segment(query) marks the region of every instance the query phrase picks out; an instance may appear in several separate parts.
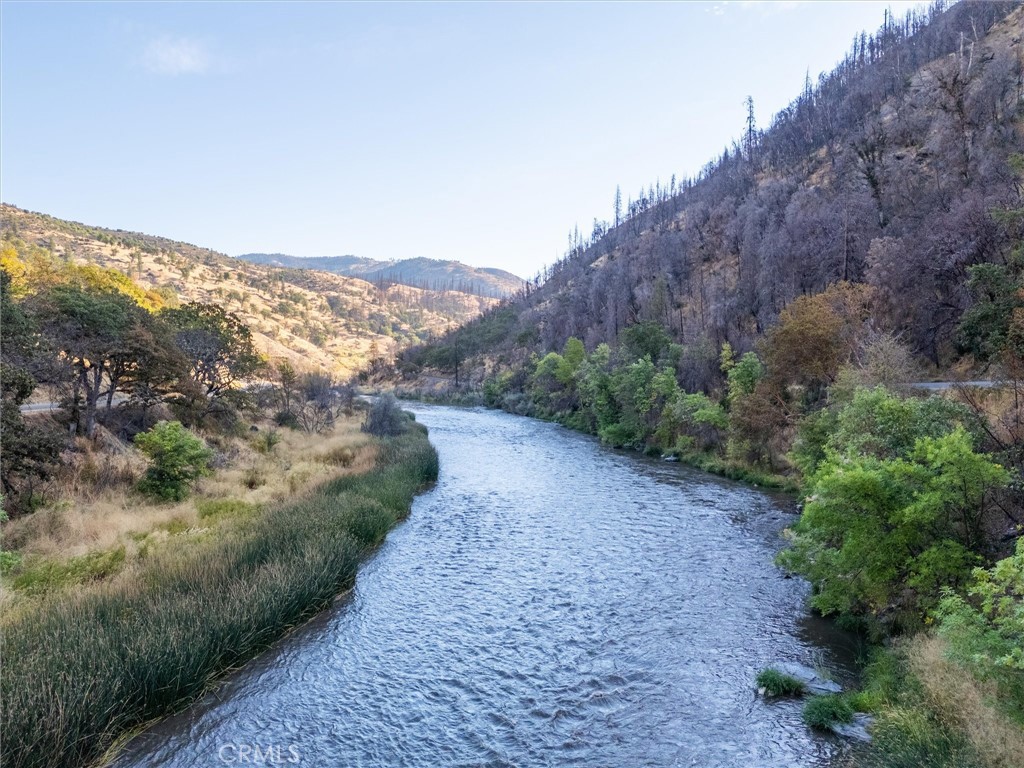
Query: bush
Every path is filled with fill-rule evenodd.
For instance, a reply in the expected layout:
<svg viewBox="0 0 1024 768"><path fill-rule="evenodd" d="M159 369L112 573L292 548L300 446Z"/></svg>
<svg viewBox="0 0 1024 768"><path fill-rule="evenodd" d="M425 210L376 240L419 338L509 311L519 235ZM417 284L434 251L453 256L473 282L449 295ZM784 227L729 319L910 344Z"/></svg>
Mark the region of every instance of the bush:
<svg viewBox="0 0 1024 768"><path fill-rule="evenodd" d="M245 471L242 482L245 487L252 491L265 485L267 481L266 473L261 468L253 466Z"/></svg>
<svg viewBox="0 0 1024 768"><path fill-rule="evenodd" d="M253 438L252 444L257 451L264 454L272 453L274 449L282 440L280 433L274 429L270 429Z"/></svg>
<svg viewBox="0 0 1024 768"><path fill-rule="evenodd" d="M300 428L299 422L297 416L290 410L279 410L274 416L274 421L277 426L290 428L296 430Z"/></svg>
<svg viewBox="0 0 1024 768"><path fill-rule="evenodd" d="M1024 720L1024 539L1019 539L1013 556L999 561L989 569L976 568L965 597L947 590L938 612L940 620L939 633L948 642L953 658L971 671L978 679L994 683L1006 702L1017 710L1019 719Z"/></svg>
<svg viewBox="0 0 1024 768"><path fill-rule="evenodd" d="M323 462L347 468L354 463L356 456L355 450L348 446L340 446L334 448L323 455Z"/></svg>
<svg viewBox="0 0 1024 768"><path fill-rule="evenodd" d="M377 398L372 405L362 426L362 431L380 437L395 436L405 433L410 420L399 407L393 395L385 394Z"/></svg>
<svg viewBox="0 0 1024 768"><path fill-rule="evenodd" d="M804 721L809 727L821 730L828 730L833 725L839 723L849 723L853 721L854 711L847 697L841 694L815 696L809 699L804 706L802 715Z"/></svg>
<svg viewBox="0 0 1024 768"><path fill-rule="evenodd" d="M95 552L61 561L47 559L31 560L22 564L12 579L12 588L27 594L46 594L74 585L104 579L117 573L125 566L125 550L123 546L113 550Z"/></svg>
<svg viewBox="0 0 1024 768"><path fill-rule="evenodd" d="M802 696L806 691L806 685L800 680L771 668L767 668L758 674L756 682L759 689L763 689L767 695L775 697L790 696Z"/></svg>
<svg viewBox="0 0 1024 768"><path fill-rule="evenodd" d="M168 500L181 500L187 497L191 484L201 476L209 474L209 463L213 454L203 441L189 431L179 422L164 421L159 423L150 430L136 436L135 444L152 462L139 486L140 491Z"/></svg>

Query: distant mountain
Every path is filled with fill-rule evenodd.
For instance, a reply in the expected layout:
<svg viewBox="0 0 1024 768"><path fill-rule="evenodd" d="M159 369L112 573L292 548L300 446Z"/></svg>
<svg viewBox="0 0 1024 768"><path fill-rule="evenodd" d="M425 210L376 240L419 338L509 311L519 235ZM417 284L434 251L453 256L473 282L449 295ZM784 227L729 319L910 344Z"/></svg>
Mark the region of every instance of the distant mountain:
<svg viewBox="0 0 1024 768"><path fill-rule="evenodd" d="M370 280L308 269L248 263L199 246L145 234L103 228L67 221L1 204L3 261L38 265L57 260L114 269L131 278L142 290L158 292L166 306L190 300L219 304L237 315L250 327L259 350L273 361L286 359L299 369L317 368L341 375L354 374L379 355L388 355L411 343L421 342L465 322L498 303L497 298L452 290L430 290L393 283L376 285Z"/></svg>
<svg viewBox="0 0 1024 768"><path fill-rule="evenodd" d="M524 281L512 273L494 268L477 268L454 261L439 260L420 257L394 261L382 261L349 255L321 257L298 257L285 254L248 253L236 257L252 263L289 268L319 270L363 279L372 282L395 283L430 290L452 290L486 297L503 298L513 295L523 287Z"/></svg>

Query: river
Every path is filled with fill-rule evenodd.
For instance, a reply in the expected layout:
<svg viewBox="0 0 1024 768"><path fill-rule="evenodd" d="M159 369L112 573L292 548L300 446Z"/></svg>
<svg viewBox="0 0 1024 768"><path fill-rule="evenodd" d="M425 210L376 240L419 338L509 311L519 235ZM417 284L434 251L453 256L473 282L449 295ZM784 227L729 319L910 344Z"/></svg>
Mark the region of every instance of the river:
<svg viewBox="0 0 1024 768"><path fill-rule="evenodd" d="M682 766L763 768L830 765L842 747L835 740L811 734L801 722L799 702L766 703L755 695L754 676L775 660L850 669L843 637L805 611L806 583L785 577L773 564L783 526L793 520L794 502L671 464L601 447L595 440L555 425L492 411L411 405L440 454L442 472L436 487L417 498L411 513L361 569L353 592L232 676L212 695L134 738L114 763L118 768L161 766L288 765L317 766Z"/></svg>

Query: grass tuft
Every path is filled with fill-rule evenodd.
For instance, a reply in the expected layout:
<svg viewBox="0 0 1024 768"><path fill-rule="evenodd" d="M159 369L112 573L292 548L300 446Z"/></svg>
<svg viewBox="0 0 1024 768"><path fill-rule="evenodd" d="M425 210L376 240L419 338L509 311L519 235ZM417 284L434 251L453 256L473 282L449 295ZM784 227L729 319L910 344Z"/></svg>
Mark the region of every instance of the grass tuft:
<svg viewBox="0 0 1024 768"><path fill-rule="evenodd" d="M806 686L801 680L780 672L773 668L767 668L757 675L756 682L759 689L763 689L767 695L774 697L795 697L802 696L806 691Z"/></svg>
<svg viewBox="0 0 1024 768"><path fill-rule="evenodd" d="M802 716L805 724L812 728L820 730L827 730L836 724L852 723L854 715L854 709L848 698L842 694L812 696L804 705Z"/></svg>

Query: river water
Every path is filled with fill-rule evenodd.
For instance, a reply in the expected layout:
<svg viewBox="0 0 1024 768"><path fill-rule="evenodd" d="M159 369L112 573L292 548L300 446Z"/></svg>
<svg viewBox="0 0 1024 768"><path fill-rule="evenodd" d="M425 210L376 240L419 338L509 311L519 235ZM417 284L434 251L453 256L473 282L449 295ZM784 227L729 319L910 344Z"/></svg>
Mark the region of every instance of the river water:
<svg viewBox="0 0 1024 768"><path fill-rule="evenodd" d="M602 447L593 439L550 424L491 411L411 405L441 455L441 475L437 486L417 499L408 518L361 569L354 591L230 678L215 694L134 738L115 762L116 766L300 765L305 766L689 766L757 768L830 765L842 745L811 733L801 724L798 702L767 703L755 696L755 673L776 660L826 665L843 674L849 660L843 637L805 612L806 585L772 565L782 526L793 520L794 502L681 467Z"/></svg>

